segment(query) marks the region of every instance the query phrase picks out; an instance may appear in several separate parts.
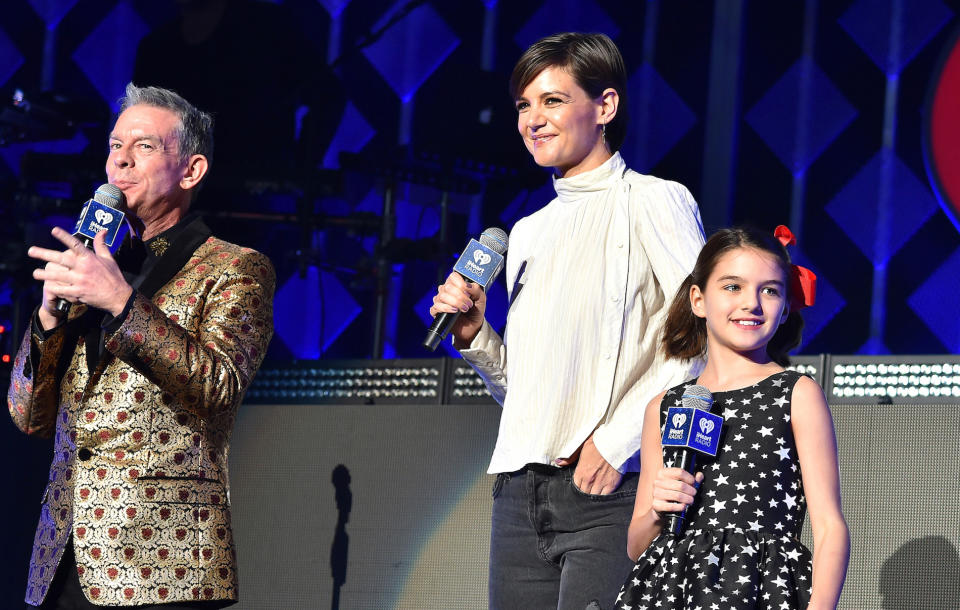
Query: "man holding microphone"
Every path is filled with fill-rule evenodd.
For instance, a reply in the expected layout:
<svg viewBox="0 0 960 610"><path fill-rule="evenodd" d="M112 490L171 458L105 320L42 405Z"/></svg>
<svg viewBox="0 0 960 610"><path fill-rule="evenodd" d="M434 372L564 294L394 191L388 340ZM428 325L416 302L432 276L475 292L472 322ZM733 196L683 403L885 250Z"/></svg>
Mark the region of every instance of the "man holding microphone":
<svg viewBox="0 0 960 610"><path fill-rule="evenodd" d="M7 403L15 424L27 434L54 436L54 453L31 558L26 603L43 608L92 608L106 606L181 608L221 608L237 601L236 555L231 534L227 464L230 436L238 407L263 358L272 333L273 266L263 254L216 239L200 218L188 211L212 160L212 119L171 90L129 85L109 141L106 176L126 197L121 206L133 231L113 257L99 232L91 250L64 229L55 228L52 235L67 247L63 252L31 246L27 254L47 264L33 273L43 284L43 298L16 357ZM63 299L72 305L65 314L56 304Z"/></svg>

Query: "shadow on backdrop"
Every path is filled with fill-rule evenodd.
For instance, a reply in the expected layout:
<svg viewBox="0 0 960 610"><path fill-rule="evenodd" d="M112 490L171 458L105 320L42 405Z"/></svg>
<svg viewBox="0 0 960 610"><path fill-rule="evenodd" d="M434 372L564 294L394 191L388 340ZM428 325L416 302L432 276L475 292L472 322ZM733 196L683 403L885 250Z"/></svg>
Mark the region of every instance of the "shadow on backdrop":
<svg viewBox="0 0 960 610"><path fill-rule="evenodd" d="M960 608L960 583L956 577L960 572L960 556L952 543L942 536L930 536L909 541L896 550L883 564L880 573L879 589L882 600L882 610L941 610L949 608Z"/></svg>
<svg viewBox="0 0 960 610"><path fill-rule="evenodd" d="M331 605L331 610L339 610L340 604L340 589L346 581L349 541L349 537L345 528L352 506L352 493L350 489L351 476L348 469L342 464L338 464L332 472L332 482L335 488L335 498L338 516L336 528L330 554L330 564L333 581L333 589Z"/></svg>

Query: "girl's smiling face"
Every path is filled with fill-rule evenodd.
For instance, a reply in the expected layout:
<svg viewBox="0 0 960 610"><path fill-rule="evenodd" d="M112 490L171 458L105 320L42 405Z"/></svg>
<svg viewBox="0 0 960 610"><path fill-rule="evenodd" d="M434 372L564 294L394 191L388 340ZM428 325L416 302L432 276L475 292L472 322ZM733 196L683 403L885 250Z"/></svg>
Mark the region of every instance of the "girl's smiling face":
<svg viewBox="0 0 960 610"><path fill-rule="evenodd" d="M689 293L693 314L706 320L708 354L719 350L730 350L747 356L759 362L769 361L765 348L788 315L786 275L774 255L752 248L744 247L728 251L719 258L703 288L694 285Z"/></svg>

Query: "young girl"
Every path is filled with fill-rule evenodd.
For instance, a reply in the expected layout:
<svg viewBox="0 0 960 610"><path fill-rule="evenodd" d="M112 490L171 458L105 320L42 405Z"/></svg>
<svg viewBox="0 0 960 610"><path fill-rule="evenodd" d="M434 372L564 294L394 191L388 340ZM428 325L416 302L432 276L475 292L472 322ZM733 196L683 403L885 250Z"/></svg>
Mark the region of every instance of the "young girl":
<svg viewBox="0 0 960 610"><path fill-rule="evenodd" d="M706 365L700 377L662 393L647 406L643 428L640 480L628 537L628 554L637 561L618 598L617 609L835 609L845 576L849 550L849 533L841 511L837 453L832 420L823 392L813 379L785 369L788 351L798 344L803 323L798 310L813 303L815 277L809 270L792 265L784 246L796 243L788 228L780 225L773 236L746 229L724 229L713 235L702 248L694 270L677 292L666 323L662 347L668 356L687 359L706 354ZM684 388L696 382L713 392L713 412L724 417L720 449L715 458L698 454L696 476L673 466L673 453L661 453L661 431L667 409L680 403ZM808 505L814 538L814 555L798 541ZM687 509L681 534L664 531L665 515Z"/></svg>

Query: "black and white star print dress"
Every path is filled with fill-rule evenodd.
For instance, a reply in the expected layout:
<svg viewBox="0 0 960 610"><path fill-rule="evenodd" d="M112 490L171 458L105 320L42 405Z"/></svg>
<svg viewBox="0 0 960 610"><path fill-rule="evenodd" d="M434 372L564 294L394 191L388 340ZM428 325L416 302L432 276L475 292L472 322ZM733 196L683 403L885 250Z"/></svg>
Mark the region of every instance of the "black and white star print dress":
<svg viewBox="0 0 960 610"><path fill-rule="evenodd" d="M791 395L800 374L786 369L748 387L714 394L713 412L724 416L721 446L716 458L697 454L697 469L706 475L688 512L683 535L660 534L642 554L617 598L617 610L661 609L676 610L804 609L809 601L812 573L812 555L799 539L806 510L798 457L790 421ZM661 430L668 407L680 404L683 388L694 382L689 381L668 391L661 402Z"/></svg>

